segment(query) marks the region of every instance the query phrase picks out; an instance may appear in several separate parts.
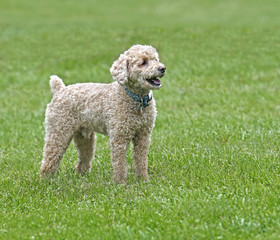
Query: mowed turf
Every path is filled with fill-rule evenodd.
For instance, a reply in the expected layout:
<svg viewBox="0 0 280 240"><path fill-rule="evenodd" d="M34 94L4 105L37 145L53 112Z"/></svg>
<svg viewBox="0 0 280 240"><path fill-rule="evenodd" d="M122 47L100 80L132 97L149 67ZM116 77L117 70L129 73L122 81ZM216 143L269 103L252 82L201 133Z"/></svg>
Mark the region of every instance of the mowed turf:
<svg viewBox="0 0 280 240"><path fill-rule="evenodd" d="M275 0L261 1L246 0L180 1L108 1L39 1L31 0L19 1L1 0L0 5L0 239L280 239L280 13L280 2ZM162 89L153 93L157 103L158 116L149 153L149 164L150 184L140 184L135 180L131 148L127 154L128 170L128 185L117 185L111 181L112 172L108 139L100 134L97 138L96 156L92 164L92 173L82 177L74 171L78 153L72 144L65 155L58 173L48 181L42 181L39 171L44 141L44 111L51 98L51 94L48 81L51 74L58 74L67 85L79 82L112 82L109 69L113 61L125 50L134 44L148 44L157 47L162 62L167 66L167 74L162 80Z"/></svg>

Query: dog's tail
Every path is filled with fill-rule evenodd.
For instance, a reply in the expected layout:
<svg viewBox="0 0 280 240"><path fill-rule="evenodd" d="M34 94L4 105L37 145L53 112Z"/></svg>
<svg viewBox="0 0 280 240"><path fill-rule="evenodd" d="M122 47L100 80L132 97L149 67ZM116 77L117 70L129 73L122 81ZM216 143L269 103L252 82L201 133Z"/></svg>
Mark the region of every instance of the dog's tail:
<svg viewBox="0 0 280 240"><path fill-rule="evenodd" d="M62 80L63 79L61 79L57 76L56 75L52 75L51 77L50 75L50 85L52 93L54 94L66 86L64 84Z"/></svg>

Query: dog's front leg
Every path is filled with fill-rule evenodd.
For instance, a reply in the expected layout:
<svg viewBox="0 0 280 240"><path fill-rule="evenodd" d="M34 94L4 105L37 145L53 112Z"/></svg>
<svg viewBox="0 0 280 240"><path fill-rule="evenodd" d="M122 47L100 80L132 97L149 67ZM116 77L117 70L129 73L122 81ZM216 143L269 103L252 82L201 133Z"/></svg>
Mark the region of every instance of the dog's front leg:
<svg viewBox="0 0 280 240"><path fill-rule="evenodd" d="M130 140L125 138L121 136L116 136L112 138L110 138L111 158L114 174L113 178L115 182L120 183L125 183L127 178L127 177L126 156Z"/></svg>
<svg viewBox="0 0 280 240"><path fill-rule="evenodd" d="M151 140L151 134L147 132L141 132L136 135L133 139L134 150L134 154L133 158L134 160L136 177L140 180L145 180L143 181L149 182L148 171L148 152Z"/></svg>

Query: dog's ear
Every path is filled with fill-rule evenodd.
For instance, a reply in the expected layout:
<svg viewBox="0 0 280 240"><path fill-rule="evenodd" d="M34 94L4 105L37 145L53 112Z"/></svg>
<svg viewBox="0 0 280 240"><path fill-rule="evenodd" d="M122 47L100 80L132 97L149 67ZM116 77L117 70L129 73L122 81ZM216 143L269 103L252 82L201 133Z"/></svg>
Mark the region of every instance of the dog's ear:
<svg viewBox="0 0 280 240"><path fill-rule="evenodd" d="M114 80L117 81L118 81L119 84L124 85L128 82L129 73L128 71L129 63L126 55L122 54L121 54L119 58L115 61L110 69L111 74Z"/></svg>

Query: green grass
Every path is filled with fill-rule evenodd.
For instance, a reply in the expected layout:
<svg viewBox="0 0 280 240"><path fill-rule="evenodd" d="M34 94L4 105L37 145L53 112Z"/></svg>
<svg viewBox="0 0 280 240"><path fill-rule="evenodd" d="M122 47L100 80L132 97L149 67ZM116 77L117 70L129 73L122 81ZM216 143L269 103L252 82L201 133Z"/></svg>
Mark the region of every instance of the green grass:
<svg viewBox="0 0 280 240"><path fill-rule="evenodd" d="M250 0L148 1L106 1L72 0L68 1L2 0L0 4L0 239L280 239L280 233L280 13L280 2L275 0ZM72 144L63 159L59 173L49 181L41 181L39 171L42 155L44 132L44 112L51 95L48 83L49 75L57 74L68 84L79 82L112 82L109 69L113 61L126 49L136 43L156 46L167 69L167 74L163 79L163 88L153 93L157 102L158 116L149 154L150 184L138 184L134 176L131 148L128 154L129 179L127 185L116 185L111 180L112 172L108 139L99 134L92 174L82 177L75 173L74 168L78 156Z"/></svg>

